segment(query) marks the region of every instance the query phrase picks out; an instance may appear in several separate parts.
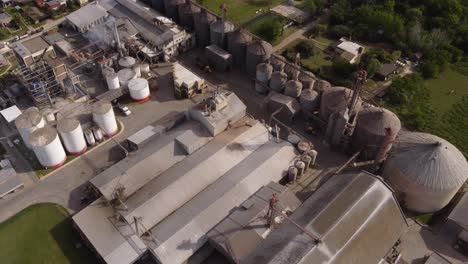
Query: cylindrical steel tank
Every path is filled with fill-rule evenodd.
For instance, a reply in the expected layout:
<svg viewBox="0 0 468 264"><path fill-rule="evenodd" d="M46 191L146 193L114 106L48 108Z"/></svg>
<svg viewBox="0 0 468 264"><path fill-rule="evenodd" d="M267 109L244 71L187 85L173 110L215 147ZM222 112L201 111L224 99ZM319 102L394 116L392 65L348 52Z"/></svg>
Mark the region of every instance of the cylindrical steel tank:
<svg viewBox="0 0 468 264"><path fill-rule="evenodd" d="M117 73L109 73L104 77L106 78L106 82L109 90L118 89L120 88L120 83L119 78Z"/></svg>
<svg viewBox="0 0 468 264"><path fill-rule="evenodd" d="M391 148L391 142L393 142L401 128L401 123L398 117L390 111L386 109L378 107L369 107L361 110L357 117L357 121L352 138L352 144L355 150L361 150L361 157L365 160L372 160L376 159L378 153L382 147L384 148L384 157ZM388 142L387 146L382 146L386 141ZM392 137L388 140L386 140L387 137Z"/></svg>
<svg viewBox="0 0 468 264"><path fill-rule="evenodd" d="M343 87L332 87L329 89L324 91L321 97L319 116L324 121L328 122L329 116L336 112L340 112L346 109L349 105L352 99L353 93L351 89ZM361 108L362 102L360 98L359 98L356 104L355 111L352 113L349 112L350 116L358 112Z"/></svg>
<svg viewBox="0 0 468 264"><path fill-rule="evenodd" d="M92 105L92 111L93 119L97 126L102 129L107 136L111 136L115 135L118 131L118 127L114 112L111 103L104 101L98 101Z"/></svg>
<svg viewBox="0 0 468 264"><path fill-rule="evenodd" d="M128 82L133 79L137 78L135 71L132 69L122 69L117 73L120 84L120 86L124 88L128 87Z"/></svg>
<svg viewBox="0 0 468 264"><path fill-rule="evenodd" d="M290 166L292 167L289 167L288 171L288 175L289 181L294 182L292 181L296 181L298 172L297 168L294 166Z"/></svg>
<svg viewBox="0 0 468 264"><path fill-rule="evenodd" d="M43 167L48 168L56 168L62 165L66 160L66 154L59 137L56 129L52 127L44 127L37 130L30 134L29 142L39 162Z"/></svg>
<svg viewBox="0 0 468 264"><path fill-rule="evenodd" d="M284 89L285 85L287 81L287 77L286 73L277 71L275 71L274 73L273 71L269 84L269 86L271 90L282 93Z"/></svg>
<svg viewBox="0 0 468 264"><path fill-rule="evenodd" d="M301 140L300 137L295 134L289 134L287 138L287 141L292 144L296 146L300 141Z"/></svg>
<svg viewBox="0 0 468 264"><path fill-rule="evenodd" d="M249 75L254 76L256 72L256 66L261 63L266 62L270 59L272 52L272 45L267 42L261 40L257 40L247 45L246 56L246 70Z"/></svg>
<svg viewBox="0 0 468 264"><path fill-rule="evenodd" d="M309 142L301 140L297 145L297 150L298 148L299 153L304 154L302 153L306 153L310 150L311 146Z"/></svg>
<svg viewBox="0 0 468 264"><path fill-rule="evenodd" d="M309 89L303 89L299 99L300 104L302 108L305 112L311 113L317 110L319 101L319 97L317 92L313 90Z"/></svg>
<svg viewBox="0 0 468 264"><path fill-rule="evenodd" d="M218 20L216 21L210 25L210 40L211 44L214 44L220 47L220 48L224 49L226 45L227 35L232 32L234 31L234 25L231 23L227 21Z"/></svg>
<svg viewBox="0 0 468 264"><path fill-rule="evenodd" d="M151 4L152 8L159 11L164 12L164 0L151 0Z"/></svg>
<svg viewBox="0 0 468 264"><path fill-rule="evenodd" d="M58 121L57 125L57 129L67 152L72 155L79 155L85 152L87 148L86 142L84 136L84 134L79 121L75 119L71 118L65 118Z"/></svg>
<svg viewBox="0 0 468 264"><path fill-rule="evenodd" d="M287 63L284 68L284 71L287 75L289 80L298 80L298 79L300 72L297 68L297 66L293 64L289 63Z"/></svg>
<svg viewBox="0 0 468 264"><path fill-rule="evenodd" d="M194 15L194 24L196 36L197 44L203 47L204 47L210 44L210 25L215 21L215 17L211 14L206 11L207 10L202 10L202 11Z"/></svg>
<svg viewBox="0 0 468 264"><path fill-rule="evenodd" d="M140 69L141 73L146 74L150 72L150 69L149 64L145 63L141 64L140 65Z"/></svg>
<svg viewBox="0 0 468 264"><path fill-rule="evenodd" d="M270 62L272 64L274 72L275 71L283 71L285 66L285 63L286 59L282 56L278 56L276 55L271 57Z"/></svg>
<svg viewBox="0 0 468 264"><path fill-rule="evenodd" d="M255 88L258 93L264 93L268 91L268 83L271 77L272 73L272 66L268 63L262 63L257 65L256 78L256 83Z"/></svg>
<svg viewBox="0 0 468 264"><path fill-rule="evenodd" d="M187 1L183 0L164 0L164 3L165 13L167 17L172 19L175 21L179 21L179 15L178 10L180 5L182 5Z"/></svg>
<svg viewBox="0 0 468 264"><path fill-rule="evenodd" d="M184 4L180 5L179 5L178 9L180 24L185 27L191 30L194 29L194 15L200 12L200 8L189 1Z"/></svg>
<svg viewBox="0 0 468 264"><path fill-rule="evenodd" d="M314 88L315 80L315 76L313 73L309 72L301 72L299 75L299 80L303 85L303 89L312 89Z"/></svg>
<svg viewBox="0 0 468 264"><path fill-rule="evenodd" d="M327 90L330 90L332 86L328 81L323 80L319 80L314 83L314 90L315 90L320 94Z"/></svg>
<svg viewBox="0 0 468 264"><path fill-rule="evenodd" d="M88 145L92 146L96 144L96 143L93 133L91 129L87 129L84 133L86 140Z"/></svg>
<svg viewBox="0 0 468 264"><path fill-rule="evenodd" d="M439 137L425 133L405 132L399 135L385 163L382 174L384 178L396 192L404 207L415 212L426 213L435 212L446 206L468 178L468 164L462 153L455 147L447 141Z"/></svg>
<svg viewBox="0 0 468 264"><path fill-rule="evenodd" d="M15 119L15 124L20 134L23 141L28 148L31 148L29 141L30 134L36 130L36 129L44 127L46 122L36 107L31 107L26 110L20 115Z"/></svg>
<svg viewBox="0 0 468 264"><path fill-rule="evenodd" d="M120 68L122 69L126 69L133 68L136 64L136 59L132 57L128 56L126 56L121 58L120 58L118 62Z"/></svg>
<svg viewBox="0 0 468 264"><path fill-rule="evenodd" d="M316 150L315 150L312 149L308 151L308 156L312 157L311 158L311 160L310 167L314 167L315 165L318 153Z"/></svg>
<svg viewBox="0 0 468 264"><path fill-rule="evenodd" d="M244 66L245 64L246 52L246 48L248 44L252 41L252 37L249 34L242 30L238 30L228 34L228 41L227 50L232 54L233 58L233 63L238 66L240 65Z"/></svg>
<svg viewBox="0 0 468 264"><path fill-rule="evenodd" d="M133 69L135 73L137 78L140 78L141 76L141 69L139 64L135 64L132 68Z"/></svg>
<svg viewBox="0 0 468 264"><path fill-rule="evenodd" d="M305 163L302 161L297 161L295 165L298 171L297 178L298 179L300 179L301 178L305 171Z"/></svg>
<svg viewBox="0 0 468 264"><path fill-rule="evenodd" d="M147 101L150 97L150 91L149 87L148 82L146 79L140 78L135 78L137 79L130 80L128 84L129 92L130 96L134 101L141 102Z"/></svg>
<svg viewBox="0 0 468 264"><path fill-rule="evenodd" d="M305 163L306 166L305 167L306 171L309 168L311 163L312 159L309 155L304 155L306 156L303 156L301 160Z"/></svg>
<svg viewBox="0 0 468 264"><path fill-rule="evenodd" d="M301 95L302 89L302 83L298 81L292 80L290 80L286 82L284 94L292 97L297 98Z"/></svg>

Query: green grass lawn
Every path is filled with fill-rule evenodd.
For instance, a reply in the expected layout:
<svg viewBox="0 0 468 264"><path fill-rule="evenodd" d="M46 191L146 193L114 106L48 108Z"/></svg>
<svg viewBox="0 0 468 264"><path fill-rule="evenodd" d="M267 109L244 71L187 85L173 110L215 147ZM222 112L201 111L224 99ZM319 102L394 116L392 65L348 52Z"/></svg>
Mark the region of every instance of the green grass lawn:
<svg viewBox="0 0 468 264"><path fill-rule="evenodd" d="M270 12L256 19L251 21L247 24L245 26L249 31L268 41L268 40L263 37L258 31L259 27L265 23L273 23L273 21L279 21L283 27L285 25L290 21L274 13ZM285 38L297 30L298 30L298 26L291 26L285 29L284 29L281 35L277 36L277 38L270 43L273 45L275 45L279 43Z"/></svg>
<svg viewBox="0 0 468 264"><path fill-rule="evenodd" d="M308 39L304 40L298 39L289 44L285 49L288 50L294 50L294 47L301 42L306 42L313 47L313 56L307 57L301 57L301 65L308 70L315 72L323 70L323 67L331 66L333 62L329 56L323 52L324 48L320 47L312 40ZM294 51L291 53L285 57L290 57L295 55Z"/></svg>
<svg viewBox="0 0 468 264"><path fill-rule="evenodd" d="M215 13L220 14L220 8L221 4L226 3L228 8L227 19L235 23L242 24L252 19L261 13L256 13L259 9L263 10L260 12L266 12L272 7L284 2L284 0L233 0L229 1L221 0L201 0L200 3Z"/></svg>
<svg viewBox="0 0 468 264"><path fill-rule="evenodd" d="M449 68L446 70L435 79L431 79L426 81L426 85L430 91L431 95L431 104L436 111L445 113L450 109L453 104L459 103L464 95L468 95L468 76L461 74L453 69ZM455 92L451 93L452 89Z"/></svg>
<svg viewBox="0 0 468 264"><path fill-rule="evenodd" d="M6 264L37 264L41 263L48 264L73 264L84 263L89 264L98 262L90 250L86 248L76 230L72 227L71 220L67 211L63 208L55 204L36 204L25 209L16 215L4 222L0 224L0 255L1 263Z"/></svg>

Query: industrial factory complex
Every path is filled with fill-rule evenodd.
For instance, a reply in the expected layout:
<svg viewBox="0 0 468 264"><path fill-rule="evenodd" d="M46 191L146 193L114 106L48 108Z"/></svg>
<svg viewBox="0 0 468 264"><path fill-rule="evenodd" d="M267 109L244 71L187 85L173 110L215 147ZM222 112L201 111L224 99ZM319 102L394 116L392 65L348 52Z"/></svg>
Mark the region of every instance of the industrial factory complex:
<svg viewBox="0 0 468 264"><path fill-rule="evenodd" d="M67 199L62 204L71 210L73 226L83 243L101 263L114 264L150 263L171 264L187 263L304 264L324 263L381 264L414 263L468 263L468 195L464 194L468 171L468 164L463 154L448 141L434 135L404 130L397 115L362 98L361 93L368 74L362 70L355 72L352 87L335 86L273 52L272 45L239 26L226 20L227 6L221 5L219 16L191 0L100 0L86 5L67 15L58 29L48 31L41 36L13 44L13 52L20 63L14 72L15 83L0 95L11 103L1 111L3 145L17 157L10 163L7 155L0 164L0 209L7 214L15 210L1 208L24 202L22 195L36 195L34 187L53 196L56 188L63 188ZM444 223L437 235L427 235L418 215L443 215ZM30 176L17 176L25 171L14 167L23 162ZM350 47L342 43L343 54Z"/></svg>

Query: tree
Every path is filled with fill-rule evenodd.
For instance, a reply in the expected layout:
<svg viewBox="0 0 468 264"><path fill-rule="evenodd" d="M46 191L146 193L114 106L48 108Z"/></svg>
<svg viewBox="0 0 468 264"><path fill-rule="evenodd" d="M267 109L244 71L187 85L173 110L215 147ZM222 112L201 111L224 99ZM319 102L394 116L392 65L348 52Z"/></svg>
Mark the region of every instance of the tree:
<svg viewBox="0 0 468 264"><path fill-rule="evenodd" d="M333 63L332 68L332 70L338 75L344 79L348 78L352 75L351 74L358 70L358 66L354 64L351 64L347 61L343 59L339 58Z"/></svg>
<svg viewBox="0 0 468 264"><path fill-rule="evenodd" d="M432 61L427 61L423 63L421 69L422 76L427 79L433 78L437 76L440 72L441 71L440 66L436 63Z"/></svg>
<svg viewBox="0 0 468 264"><path fill-rule="evenodd" d="M371 58L367 64L365 68L366 72L367 71L369 79L370 78L372 78L375 74L382 66L381 62L375 58Z"/></svg>
<svg viewBox="0 0 468 264"><path fill-rule="evenodd" d="M342 25L335 25L337 26L333 26L329 31L330 35L335 38L348 37L350 36L351 32L350 28L348 26Z"/></svg>
<svg viewBox="0 0 468 264"><path fill-rule="evenodd" d="M271 42L277 39L277 37L281 34L282 28L282 24L278 21L274 20L276 21L262 23L256 30L256 34L265 39L266 41Z"/></svg>
<svg viewBox="0 0 468 264"><path fill-rule="evenodd" d="M317 13L318 9L316 4L314 0L305 0L304 3L304 9L308 12L313 15Z"/></svg>
<svg viewBox="0 0 468 264"><path fill-rule="evenodd" d="M400 59L401 55L401 51L400 50L396 50L392 52L391 55L393 62L398 61L396 60Z"/></svg>

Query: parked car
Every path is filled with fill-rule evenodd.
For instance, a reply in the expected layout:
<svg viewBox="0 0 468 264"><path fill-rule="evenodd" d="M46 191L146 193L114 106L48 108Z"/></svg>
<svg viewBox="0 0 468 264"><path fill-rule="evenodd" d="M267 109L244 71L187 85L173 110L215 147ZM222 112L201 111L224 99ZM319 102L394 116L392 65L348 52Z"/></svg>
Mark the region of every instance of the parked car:
<svg viewBox="0 0 468 264"><path fill-rule="evenodd" d="M127 116L128 116L132 113L131 112L127 106L119 103L117 103L117 107Z"/></svg>

